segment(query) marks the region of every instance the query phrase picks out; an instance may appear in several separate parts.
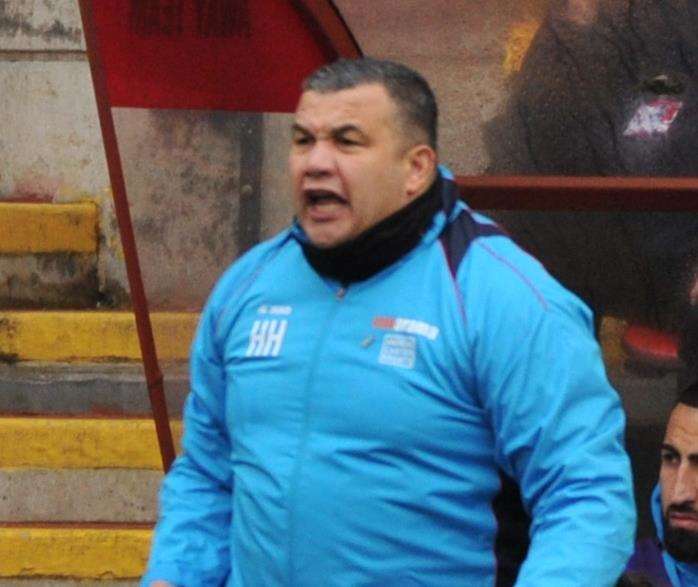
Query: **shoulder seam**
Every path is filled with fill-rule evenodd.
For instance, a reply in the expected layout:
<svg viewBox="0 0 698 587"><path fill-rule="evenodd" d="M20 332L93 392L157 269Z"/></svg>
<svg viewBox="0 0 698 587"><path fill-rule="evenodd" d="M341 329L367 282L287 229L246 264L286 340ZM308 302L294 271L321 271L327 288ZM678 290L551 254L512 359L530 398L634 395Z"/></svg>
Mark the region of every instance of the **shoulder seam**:
<svg viewBox="0 0 698 587"><path fill-rule="evenodd" d="M474 243L487 252L491 257L506 267L532 292L534 296L546 312L549 310L549 305L545 297L532 282L529 278L520 271L514 264L504 257L496 252L486 244L478 240Z"/></svg>
<svg viewBox="0 0 698 587"><path fill-rule="evenodd" d="M231 290L229 294L225 299L214 318L214 331L217 339L219 335L219 326L223 314L229 307L230 302L240 297L257 279L265 267L277 256L288 239L284 238L273 250L269 251L260 258L250 272L235 286Z"/></svg>

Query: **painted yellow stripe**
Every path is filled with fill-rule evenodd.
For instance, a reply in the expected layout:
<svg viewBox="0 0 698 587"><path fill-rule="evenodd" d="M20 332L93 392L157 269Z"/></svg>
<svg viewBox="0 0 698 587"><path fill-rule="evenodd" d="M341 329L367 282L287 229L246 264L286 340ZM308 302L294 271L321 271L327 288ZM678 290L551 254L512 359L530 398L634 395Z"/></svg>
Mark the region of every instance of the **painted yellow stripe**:
<svg viewBox="0 0 698 587"><path fill-rule="evenodd" d="M0 418L0 467L5 469L18 468L75 468L82 469L105 468L150 469L160 470L162 466L153 420L144 419L117 419L47 418L34 417L12 418ZM182 429L181 422L176 421L171 424L174 437L178 445Z"/></svg>
<svg viewBox="0 0 698 587"><path fill-rule="evenodd" d="M90 361L94 362L140 360L141 356L137 335L134 316L131 312L47 312L0 311L0 360L71 361ZM199 315L195 313L151 313L151 318L158 357L164 360L180 360L188 358L189 350Z"/></svg>
<svg viewBox="0 0 698 587"><path fill-rule="evenodd" d="M92 203L59 204L0 203L0 254L13 254L67 252L94 253L97 249L97 206Z"/></svg>
<svg viewBox="0 0 698 587"><path fill-rule="evenodd" d="M151 529L131 528L68 528L0 527L0 577L26 578L49 577L59 577L81 579L133 579L141 576L147 563L152 533Z"/></svg>

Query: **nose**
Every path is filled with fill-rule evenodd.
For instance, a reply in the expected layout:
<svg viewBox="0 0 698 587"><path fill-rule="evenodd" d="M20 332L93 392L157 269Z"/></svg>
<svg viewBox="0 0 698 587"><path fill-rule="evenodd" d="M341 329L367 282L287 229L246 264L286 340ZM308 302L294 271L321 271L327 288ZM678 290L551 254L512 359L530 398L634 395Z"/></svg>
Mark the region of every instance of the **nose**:
<svg viewBox="0 0 698 587"><path fill-rule="evenodd" d="M694 471L690 467L689 463L683 463L678 469L674 486L671 498L672 503L676 504L685 503L692 503L695 508L696 494L696 480Z"/></svg>
<svg viewBox="0 0 698 587"><path fill-rule="evenodd" d="M331 174L334 168L335 160L333 151L328 141L322 140L318 140L310 147L306 155L305 174L310 177L322 177Z"/></svg>

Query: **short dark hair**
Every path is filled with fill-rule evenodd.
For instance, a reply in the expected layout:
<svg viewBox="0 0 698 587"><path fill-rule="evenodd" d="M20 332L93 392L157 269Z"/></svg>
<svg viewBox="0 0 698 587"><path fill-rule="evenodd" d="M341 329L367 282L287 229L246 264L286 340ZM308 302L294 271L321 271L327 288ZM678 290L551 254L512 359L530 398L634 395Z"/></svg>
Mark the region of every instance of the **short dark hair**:
<svg viewBox="0 0 698 587"><path fill-rule="evenodd" d="M328 93L356 87L360 85L376 83L382 85L395 103L406 127L412 127L424 132L430 146L436 150L437 142L438 109L433 91L426 80L418 73L405 65L390 61L371 58L361 58L359 59L340 59L318 69L307 77L302 84L302 90Z"/></svg>
<svg viewBox="0 0 698 587"><path fill-rule="evenodd" d="M694 408L698 408L698 381L694 381L685 387L679 392L677 400L677 404L683 404L689 407Z"/></svg>

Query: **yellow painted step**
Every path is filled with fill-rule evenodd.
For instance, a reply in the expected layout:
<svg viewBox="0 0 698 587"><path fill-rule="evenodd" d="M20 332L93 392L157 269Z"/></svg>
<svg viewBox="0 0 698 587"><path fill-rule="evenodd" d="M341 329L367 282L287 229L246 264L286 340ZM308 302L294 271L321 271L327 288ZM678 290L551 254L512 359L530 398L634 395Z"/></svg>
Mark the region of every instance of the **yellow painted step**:
<svg viewBox="0 0 698 587"><path fill-rule="evenodd" d="M11 361L22 361L26 360L63 362L80 361L93 362L141 360L134 315L130 312L70 311L0 311L0 360ZM184 360L188 358L189 350L199 316L197 313L181 312L151 313L151 318L158 357L163 360Z"/></svg>
<svg viewBox="0 0 698 587"><path fill-rule="evenodd" d="M81 579L136 579L144 573L148 558L152 532L150 527L126 527L110 526L76 527L0 526L0 578L28 578L55 577Z"/></svg>
<svg viewBox="0 0 698 587"><path fill-rule="evenodd" d="M148 469L160 470L162 466L153 420L147 419L6 417L0 419L0 469L25 468L64 468L83 469L106 468ZM171 425L176 444L178 444L182 429L181 422L175 420Z"/></svg>
<svg viewBox="0 0 698 587"><path fill-rule="evenodd" d="M97 206L93 203L59 204L11 203L0 203L0 254L24 254L64 252L93 253L97 251L98 237L97 225L98 219Z"/></svg>

